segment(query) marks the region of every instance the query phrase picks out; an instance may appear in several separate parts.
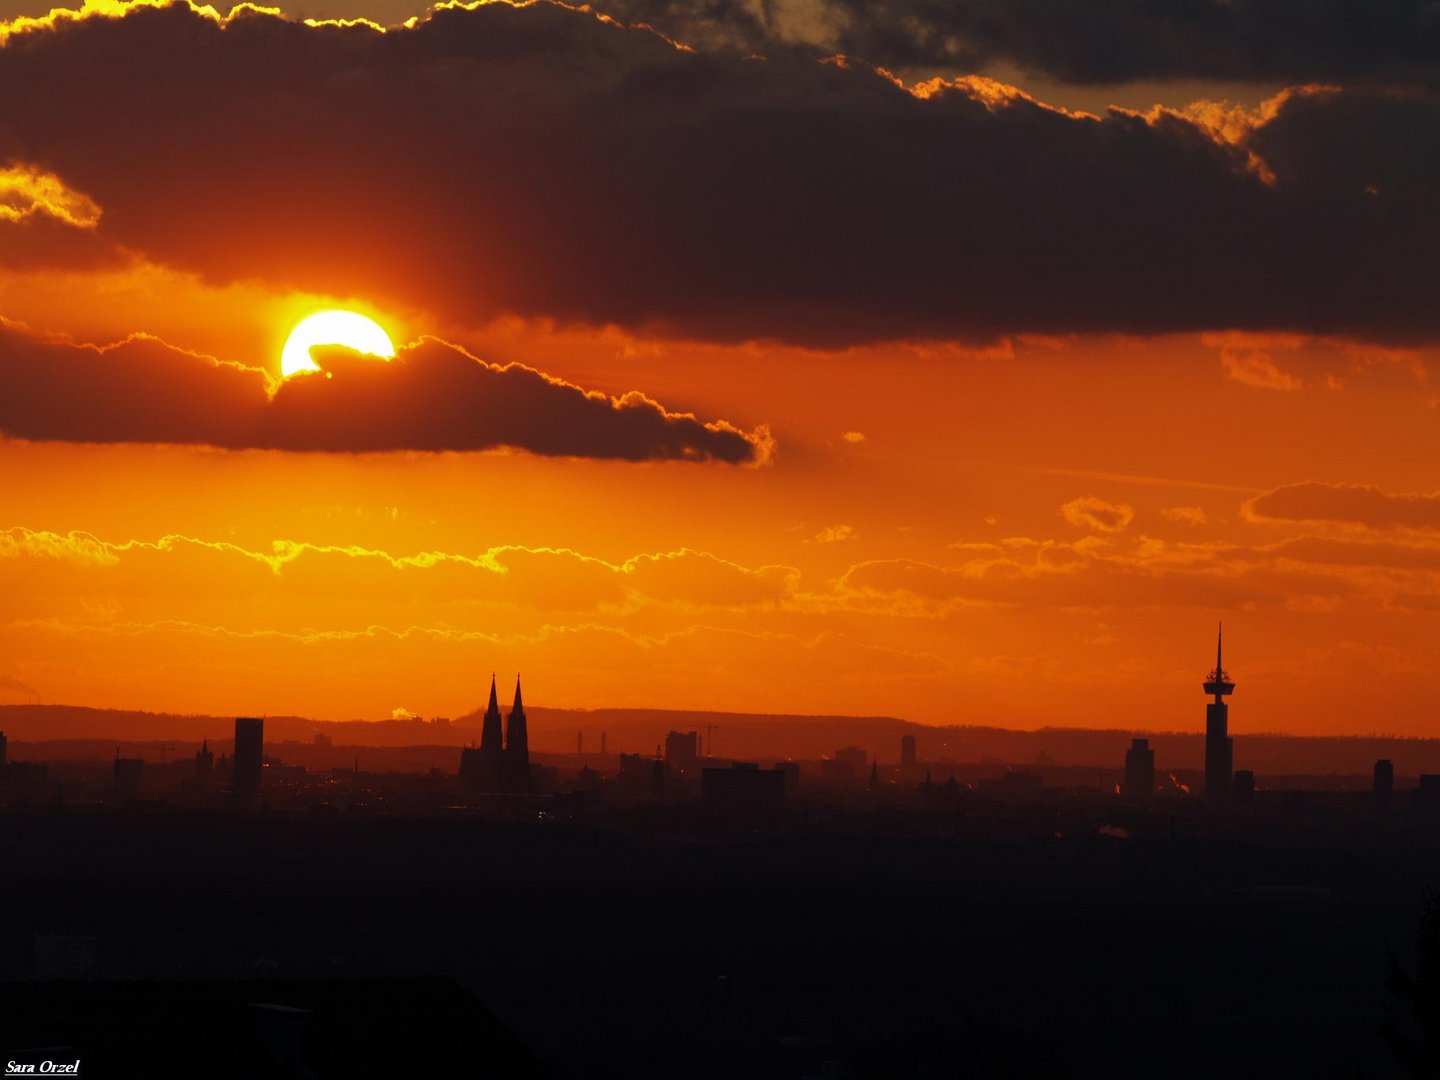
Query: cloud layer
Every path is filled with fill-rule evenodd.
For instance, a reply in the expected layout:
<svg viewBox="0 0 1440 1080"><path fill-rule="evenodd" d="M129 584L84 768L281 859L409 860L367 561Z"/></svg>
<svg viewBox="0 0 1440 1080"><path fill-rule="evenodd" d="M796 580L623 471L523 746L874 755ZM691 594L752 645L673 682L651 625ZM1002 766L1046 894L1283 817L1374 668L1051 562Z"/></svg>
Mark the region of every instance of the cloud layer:
<svg viewBox="0 0 1440 1080"><path fill-rule="evenodd" d="M411 450L460 451L513 448L545 455L631 460L685 460L758 464L772 448L767 431L746 433L724 422L706 423L633 392L618 398L588 391L521 365L491 366L439 340L428 339L404 349L389 363L336 348L313 351L324 371L287 379L273 390L265 372L186 353L151 338L137 337L107 349L48 342L0 325L0 432L17 438L97 443L180 443L235 448L347 452Z"/></svg>
<svg viewBox="0 0 1440 1080"><path fill-rule="evenodd" d="M1434 81L1440 72L1440 14L1431 0L1305 0L1243 0L1227 3L1203 0L1119 4L1096 0L772 0L762 5L725 0L606 0L597 7L622 19L648 22L685 41L764 51L787 46L845 53L891 67L954 67L969 71L1001 61L1072 84L1113 84L1136 80L1201 79L1271 81L1397 79Z"/></svg>
<svg viewBox="0 0 1440 1080"><path fill-rule="evenodd" d="M1134 518L1134 509L1127 504L1117 504L1092 496L1085 496L1067 502L1060 508L1061 516L1073 525L1104 533L1122 532Z"/></svg>
<svg viewBox="0 0 1440 1080"><path fill-rule="evenodd" d="M721 340L770 337L824 346L898 338L981 338L1012 332L1279 329L1376 339L1429 340L1440 334L1435 251L1440 240L1440 97L1421 89L1296 90L1251 115L1217 106L1142 116L1117 110L1101 120L1052 110L1000 84L973 78L908 88L866 67L784 50L764 59L686 50L646 29L630 29L554 4L440 10L411 27L308 26L249 11L223 22L184 6L133 9L123 18L86 18L12 34L0 48L0 158L56 179L99 210L87 240L225 281L245 280L392 302L471 326L503 312ZM55 220L34 215L0 225L1 253Z"/></svg>
<svg viewBox="0 0 1440 1080"><path fill-rule="evenodd" d="M421 550L396 554L375 548L283 540L257 546L179 535L114 541L79 532L65 533L16 527L0 530L0 585L68 581L85 595L104 591L135 617L200 619L241 621L258 604L262 620L244 628L253 631L274 614L265 598L277 595L306 598L362 595L368 612L406 618L416 604L449 618L476 619L485 604L545 617L625 619L645 613L687 618L725 614L772 618L789 627L801 618L933 620L1000 605L1038 611L1166 608L1313 610L1322 600L1329 610L1345 601L1370 610L1432 591L1440 571L1440 546L1432 536L1359 540L1300 535L1265 544L1165 541L1152 537L1092 536L1076 541L1022 537L956 545L954 562L882 557L849 562L834 577L782 564L748 566L706 551L684 548L610 561L575 549L502 545L479 551ZM290 618L308 627L314 621L314 604L304 603Z"/></svg>
<svg viewBox="0 0 1440 1080"><path fill-rule="evenodd" d="M1440 493L1392 493L1373 486L1303 482L1283 486L1256 497L1244 505L1243 512L1248 519L1256 521L1329 523L1375 529L1400 528L1427 531L1440 531Z"/></svg>

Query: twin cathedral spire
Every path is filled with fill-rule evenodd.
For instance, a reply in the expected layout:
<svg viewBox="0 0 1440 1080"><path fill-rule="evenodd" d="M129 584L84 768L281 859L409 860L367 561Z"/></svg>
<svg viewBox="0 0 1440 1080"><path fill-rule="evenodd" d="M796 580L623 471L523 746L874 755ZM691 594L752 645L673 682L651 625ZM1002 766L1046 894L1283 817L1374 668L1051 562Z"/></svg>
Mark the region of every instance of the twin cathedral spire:
<svg viewBox="0 0 1440 1080"><path fill-rule="evenodd" d="M519 676L516 681L513 703L506 721L502 741L502 723L495 677L492 672L492 681L487 709L483 721L480 749L483 755L498 755L502 753L521 758L528 764L528 734Z"/></svg>
<svg viewBox="0 0 1440 1080"><path fill-rule="evenodd" d="M494 793L523 794L533 790L528 748L528 733L519 677L517 676L513 703L502 725L495 678L492 674L489 702L483 718L480 746L461 749L460 779L463 786L472 794Z"/></svg>

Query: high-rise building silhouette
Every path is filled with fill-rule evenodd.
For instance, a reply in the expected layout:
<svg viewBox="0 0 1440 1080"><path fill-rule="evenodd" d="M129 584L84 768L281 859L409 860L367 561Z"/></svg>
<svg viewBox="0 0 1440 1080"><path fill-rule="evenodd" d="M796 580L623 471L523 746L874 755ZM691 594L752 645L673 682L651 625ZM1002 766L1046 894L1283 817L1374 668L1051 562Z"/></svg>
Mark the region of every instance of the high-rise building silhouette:
<svg viewBox="0 0 1440 1080"><path fill-rule="evenodd" d="M1223 699L1234 692L1235 685L1223 668L1222 659L1223 626L1217 633L1217 655L1215 667L1203 685L1204 691L1215 699L1206 707L1205 774L1205 794L1207 798L1225 798L1232 792L1233 741L1228 732L1228 706Z"/></svg>
<svg viewBox="0 0 1440 1080"><path fill-rule="evenodd" d="M242 717L235 720L233 768L234 788L237 794L252 795L260 792L263 758L263 719Z"/></svg>
<svg viewBox="0 0 1440 1080"><path fill-rule="evenodd" d="M695 731L685 732L669 731L665 739L665 762L671 772L684 776L694 772L699 758L699 734Z"/></svg>
<svg viewBox="0 0 1440 1080"><path fill-rule="evenodd" d="M1155 785L1155 751L1148 746L1148 739L1134 738L1125 758L1125 772L1124 793L1126 797L1134 799L1143 799L1153 797Z"/></svg>
<svg viewBox="0 0 1440 1080"><path fill-rule="evenodd" d="M900 762L902 766L913 766L916 761L916 737L912 734L905 734L901 740Z"/></svg>
<svg viewBox="0 0 1440 1080"><path fill-rule="evenodd" d="M2 770L8 765L8 758L7 741L4 732L0 730L0 770Z"/></svg>
<svg viewBox="0 0 1440 1080"><path fill-rule="evenodd" d="M1389 808L1392 802L1394 786L1394 767L1392 761L1388 759L1380 759L1375 762L1373 773L1373 796L1375 804L1378 809L1385 810Z"/></svg>
<svg viewBox="0 0 1440 1080"><path fill-rule="evenodd" d="M1419 785L1414 794L1413 809L1432 823L1440 814L1440 774L1420 774Z"/></svg>

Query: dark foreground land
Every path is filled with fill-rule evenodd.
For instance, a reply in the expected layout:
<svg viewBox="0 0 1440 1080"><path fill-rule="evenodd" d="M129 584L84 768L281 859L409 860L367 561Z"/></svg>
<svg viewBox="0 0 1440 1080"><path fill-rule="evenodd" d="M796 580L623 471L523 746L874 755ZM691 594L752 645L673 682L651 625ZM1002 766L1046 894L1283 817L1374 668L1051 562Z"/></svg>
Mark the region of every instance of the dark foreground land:
<svg viewBox="0 0 1440 1080"><path fill-rule="evenodd" d="M165 982L255 980L253 998L285 1004L283 982L336 985L397 976L450 1003L443 1037L432 1029L414 1044L415 1076L434 1071L442 1049L455 1076L501 1076L516 1050L496 1040L507 1029L550 1076L565 1077L1257 1076L1380 1077L1403 1075L1381 1031L1388 1014L1405 1023L1409 1009L1387 989L1391 950L1411 966L1422 892L1440 881L1440 843L1391 830L1282 841L1233 829L1138 827L1133 836L1055 834L1037 820L1026 836L987 837L984 829L920 829L858 816L777 827L656 830L649 818L586 824L77 811L0 817L0 977L33 980L35 934L95 936L99 979ZM27 1013L15 1004L67 990L9 983L0 1046L33 1046L43 1002ZM344 1058L393 1062L404 1025L387 1026L380 1008L342 1037L372 1041L377 1053ZM284 1075L347 1075L316 1060ZM91 1053L83 1076L123 1075ZM451 1001L449 985L472 997L478 1017ZM225 1061L229 1044L218 1030L209 1054ZM193 1055L196 1039L176 1035L172 1049ZM190 1075L221 1074L196 1061Z"/></svg>

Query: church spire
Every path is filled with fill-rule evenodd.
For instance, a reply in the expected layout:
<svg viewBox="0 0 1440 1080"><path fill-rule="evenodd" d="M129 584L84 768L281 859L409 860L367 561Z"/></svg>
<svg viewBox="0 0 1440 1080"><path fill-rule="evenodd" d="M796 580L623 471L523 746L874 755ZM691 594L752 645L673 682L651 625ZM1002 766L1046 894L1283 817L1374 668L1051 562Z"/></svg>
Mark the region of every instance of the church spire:
<svg viewBox="0 0 1440 1080"><path fill-rule="evenodd" d="M528 769L528 733L526 717L523 705L519 675L517 675L513 704L506 721L506 733L505 748L507 753L517 760L525 763Z"/></svg>
<svg viewBox="0 0 1440 1080"><path fill-rule="evenodd" d="M498 703L495 675L492 672L492 681L487 709L483 721L481 741L481 749L483 753L498 755L502 750L502 718Z"/></svg>

